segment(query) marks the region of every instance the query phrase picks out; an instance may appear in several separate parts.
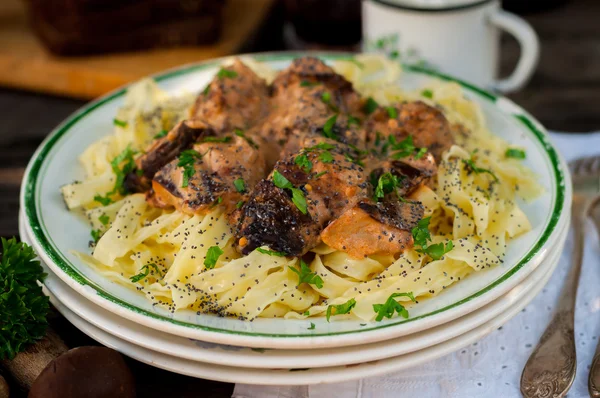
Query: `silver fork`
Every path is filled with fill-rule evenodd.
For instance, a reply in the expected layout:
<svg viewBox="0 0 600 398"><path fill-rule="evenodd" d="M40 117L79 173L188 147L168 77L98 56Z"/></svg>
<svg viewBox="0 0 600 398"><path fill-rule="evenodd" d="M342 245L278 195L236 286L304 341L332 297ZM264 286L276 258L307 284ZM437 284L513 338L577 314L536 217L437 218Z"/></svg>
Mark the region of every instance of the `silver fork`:
<svg viewBox="0 0 600 398"><path fill-rule="evenodd" d="M555 315L542 336L538 344L526 364L521 377L521 391L524 397L561 397L565 396L572 384L576 373L576 351L574 333L574 324L575 304L582 262L584 239L583 233L584 221L590 209L597 204L600 193L600 156L578 159L568 164L572 174L573 186L572 221L574 233L574 244L572 256L572 265L563 287ZM592 383L592 372L590 372L590 394L595 397L600 395L592 395L592 385L600 385L595 377ZM592 370L600 368L598 349Z"/></svg>

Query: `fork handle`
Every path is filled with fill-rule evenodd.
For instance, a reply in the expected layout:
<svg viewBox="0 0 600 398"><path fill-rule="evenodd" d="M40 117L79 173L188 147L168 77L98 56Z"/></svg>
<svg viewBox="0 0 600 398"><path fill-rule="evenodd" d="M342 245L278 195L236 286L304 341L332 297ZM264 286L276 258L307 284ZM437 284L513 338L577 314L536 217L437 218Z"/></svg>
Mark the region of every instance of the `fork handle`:
<svg viewBox="0 0 600 398"><path fill-rule="evenodd" d="M590 396L594 398L600 398L600 342L597 346L596 350L591 366L589 374L588 384L588 388ZM599 237L600 235L600 196L598 196L590 206L589 214L593 221L596 227Z"/></svg>
<svg viewBox="0 0 600 398"><path fill-rule="evenodd" d="M556 313L541 338L537 346L525 365L521 378L521 391L524 397L562 397L566 394L573 382L576 370L576 351L574 333L574 320L575 302L583 255L583 222L585 215L586 199L574 194L572 206L572 222L574 234L574 242L571 268L559 299L559 303Z"/></svg>

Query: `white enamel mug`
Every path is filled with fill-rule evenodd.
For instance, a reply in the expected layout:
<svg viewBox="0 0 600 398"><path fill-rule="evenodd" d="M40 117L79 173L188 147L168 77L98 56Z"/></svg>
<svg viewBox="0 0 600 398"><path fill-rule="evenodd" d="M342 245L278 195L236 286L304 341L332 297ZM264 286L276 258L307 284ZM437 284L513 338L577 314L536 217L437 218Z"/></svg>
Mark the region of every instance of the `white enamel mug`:
<svg viewBox="0 0 600 398"><path fill-rule="evenodd" d="M365 51L384 50L393 56L399 54L402 59L422 60L441 71L460 78L480 86L506 93L517 90L525 84L535 69L539 56L539 44L537 36L529 24L519 17L501 9L499 0L363 0L363 46ZM497 78L499 52L500 28L515 36L521 47L521 56L515 69L509 77L502 79Z"/></svg>

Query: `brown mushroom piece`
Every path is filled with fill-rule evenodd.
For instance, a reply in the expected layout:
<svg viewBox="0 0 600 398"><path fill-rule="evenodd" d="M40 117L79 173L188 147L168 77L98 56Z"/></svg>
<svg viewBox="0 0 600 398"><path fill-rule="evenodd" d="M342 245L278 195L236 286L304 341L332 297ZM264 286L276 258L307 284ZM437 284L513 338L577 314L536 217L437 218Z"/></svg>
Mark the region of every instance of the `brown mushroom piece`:
<svg viewBox="0 0 600 398"><path fill-rule="evenodd" d="M123 358L119 353L106 347L90 346L85 346L72 349L54 359L48 364L37 378L31 387L28 398L78 398L82 397L89 398L127 398L136 396L134 378Z"/></svg>

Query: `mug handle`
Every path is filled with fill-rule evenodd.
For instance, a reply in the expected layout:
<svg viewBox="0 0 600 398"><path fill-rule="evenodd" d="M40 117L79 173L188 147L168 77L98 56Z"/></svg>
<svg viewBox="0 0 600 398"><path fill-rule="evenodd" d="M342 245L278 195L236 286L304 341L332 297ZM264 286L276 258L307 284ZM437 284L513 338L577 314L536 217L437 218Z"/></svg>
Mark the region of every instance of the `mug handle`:
<svg viewBox="0 0 600 398"><path fill-rule="evenodd" d="M520 58L516 67L512 74L507 78L495 81L492 85L493 88L501 92L506 93L518 90L524 85L531 76L534 71L539 59L539 40L533 28L523 19L511 13L502 10L498 10L490 16L490 22L494 25L506 31L515 37L519 43L521 48L521 53Z"/></svg>

